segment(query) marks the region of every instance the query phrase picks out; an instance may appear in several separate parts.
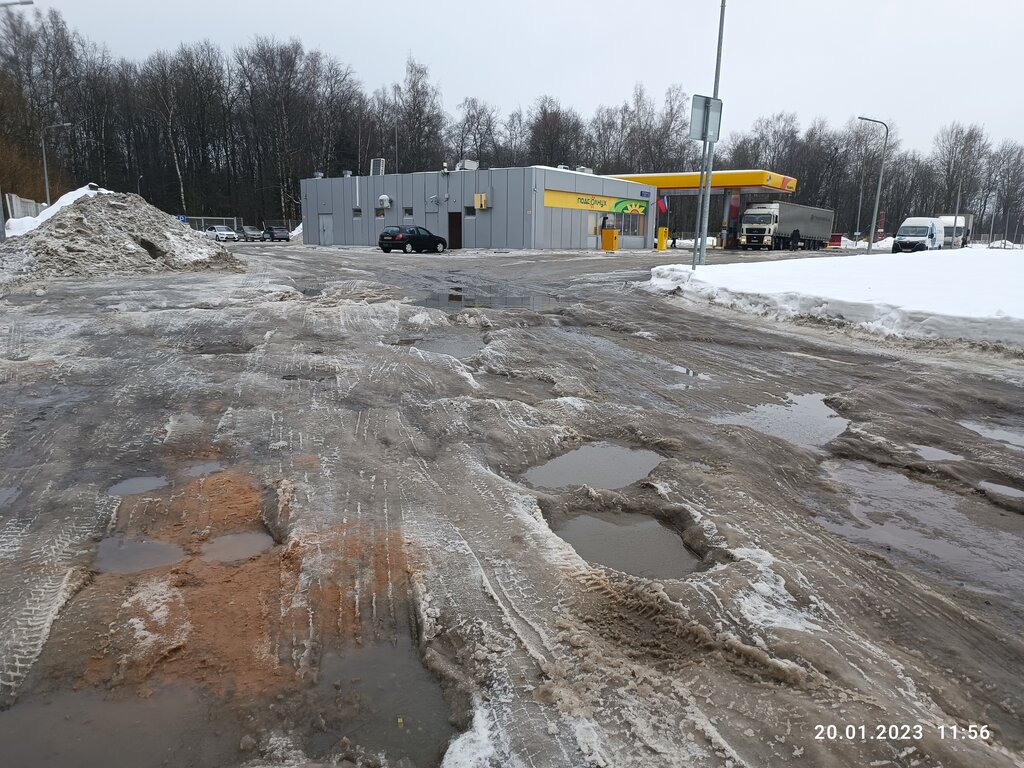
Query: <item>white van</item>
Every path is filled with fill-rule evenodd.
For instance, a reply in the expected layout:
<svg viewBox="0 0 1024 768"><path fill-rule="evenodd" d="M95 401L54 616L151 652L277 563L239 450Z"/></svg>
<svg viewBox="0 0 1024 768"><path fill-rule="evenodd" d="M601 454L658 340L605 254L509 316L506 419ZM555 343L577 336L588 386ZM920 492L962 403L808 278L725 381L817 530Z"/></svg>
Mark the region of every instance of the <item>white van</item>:
<svg viewBox="0 0 1024 768"><path fill-rule="evenodd" d="M929 217L909 217L901 225L894 240L892 249L893 253L907 252L938 249L942 248L944 232L944 224L941 219Z"/></svg>

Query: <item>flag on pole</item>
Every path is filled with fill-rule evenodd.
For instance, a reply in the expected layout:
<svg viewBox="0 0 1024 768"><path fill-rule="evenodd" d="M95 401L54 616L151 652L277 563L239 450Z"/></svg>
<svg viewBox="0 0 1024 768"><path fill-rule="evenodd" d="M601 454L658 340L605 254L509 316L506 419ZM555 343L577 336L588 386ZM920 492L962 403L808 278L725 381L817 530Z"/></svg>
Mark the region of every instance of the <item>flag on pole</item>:
<svg viewBox="0 0 1024 768"><path fill-rule="evenodd" d="M668 200L667 196L663 196L658 199L657 204L658 208L661 213L666 213L668 210Z"/></svg>

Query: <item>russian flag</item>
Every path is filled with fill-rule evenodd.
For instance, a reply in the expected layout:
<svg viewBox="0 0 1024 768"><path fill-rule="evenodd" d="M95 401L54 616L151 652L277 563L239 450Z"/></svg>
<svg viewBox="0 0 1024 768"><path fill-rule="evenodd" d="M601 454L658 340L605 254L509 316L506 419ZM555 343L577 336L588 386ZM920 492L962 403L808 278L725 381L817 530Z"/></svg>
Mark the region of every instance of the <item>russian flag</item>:
<svg viewBox="0 0 1024 768"><path fill-rule="evenodd" d="M658 199L657 204L658 208L661 213L666 213L668 210L668 200L667 196L663 196Z"/></svg>

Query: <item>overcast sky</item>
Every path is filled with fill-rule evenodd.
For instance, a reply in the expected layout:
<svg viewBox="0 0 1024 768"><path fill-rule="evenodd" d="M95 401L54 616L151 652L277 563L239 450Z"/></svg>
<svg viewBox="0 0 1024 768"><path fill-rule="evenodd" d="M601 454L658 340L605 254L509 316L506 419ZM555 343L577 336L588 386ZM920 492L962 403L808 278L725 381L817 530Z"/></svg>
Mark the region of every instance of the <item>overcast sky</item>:
<svg viewBox="0 0 1024 768"><path fill-rule="evenodd" d="M607 0L526 0L341 2L302 0L178 0L157 4L141 0L36 0L37 9L59 8L69 23L95 42L105 43L113 53L140 60L157 49L173 49L180 42L209 38L230 49L260 34L297 38L348 63L368 90L401 80L409 54L428 66L451 114L464 96L479 96L508 112L548 93L589 118L598 104L621 104L639 80L659 101L667 86L679 82L688 93L712 93L720 0L675 0L641 4ZM796 112L803 127L820 115L837 126L860 114L895 123L905 147L928 151L938 128L953 121L981 123L996 142L1007 137L1024 142L1024 98L1022 94L1024 2L1015 0L727 0L720 96L724 102L723 134L748 128L756 117L782 110Z"/></svg>

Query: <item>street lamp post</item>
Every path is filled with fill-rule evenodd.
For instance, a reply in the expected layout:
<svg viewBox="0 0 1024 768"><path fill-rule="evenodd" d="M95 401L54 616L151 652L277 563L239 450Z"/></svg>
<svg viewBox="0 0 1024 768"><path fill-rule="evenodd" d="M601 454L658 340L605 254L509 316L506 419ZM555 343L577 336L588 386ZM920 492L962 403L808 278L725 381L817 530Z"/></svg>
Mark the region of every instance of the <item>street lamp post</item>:
<svg viewBox="0 0 1024 768"><path fill-rule="evenodd" d="M878 184L876 193L876 197L868 240L867 254L871 253L872 247L876 232L877 223L884 170L885 154L886 154L889 131L888 125L883 121L865 117L858 116L859 120L880 124L885 128L885 135L881 157Z"/></svg>
<svg viewBox="0 0 1024 768"><path fill-rule="evenodd" d="M73 123L65 122L67 123L53 124L44 127L41 133L41 142L44 176L44 182L46 194L46 201L48 208L51 202L48 178L48 172L45 143L45 139L46 131L50 129L71 127Z"/></svg>

